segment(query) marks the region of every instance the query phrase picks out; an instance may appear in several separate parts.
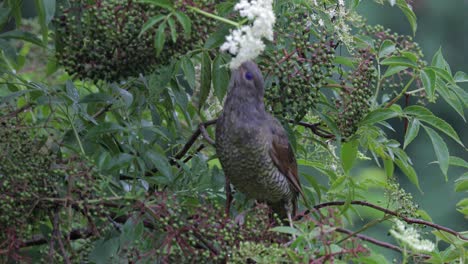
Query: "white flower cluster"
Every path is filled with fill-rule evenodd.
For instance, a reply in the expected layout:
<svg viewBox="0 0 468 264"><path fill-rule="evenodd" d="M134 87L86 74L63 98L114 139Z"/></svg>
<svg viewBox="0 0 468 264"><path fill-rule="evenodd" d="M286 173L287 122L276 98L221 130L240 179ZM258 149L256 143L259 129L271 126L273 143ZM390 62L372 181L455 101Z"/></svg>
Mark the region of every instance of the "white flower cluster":
<svg viewBox="0 0 468 264"><path fill-rule="evenodd" d="M401 220L396 220L395 228L390 230L390 234L400 241L407 245L412 249L416 251L420 251L431 252L435 249L434 243L428 240L420 239L420 234L412 227L407 227Z"/></svg>
<svg viewBox="0 0 468 264"><path fill-rule="evenodd" d="M240 0L240 2L236 4L234 8L239 11L240 15L247 18L254 23L250 26L243 26L230 32L232 33L226 37L226 42L219 48L223 51L227 50L232 54L237 56L231 60L230 65L231 69L236 69L244 62L256 58L265 48L262 38L273 40L273 26L275 22L275 17L272 5L272 0Z"/></svg>

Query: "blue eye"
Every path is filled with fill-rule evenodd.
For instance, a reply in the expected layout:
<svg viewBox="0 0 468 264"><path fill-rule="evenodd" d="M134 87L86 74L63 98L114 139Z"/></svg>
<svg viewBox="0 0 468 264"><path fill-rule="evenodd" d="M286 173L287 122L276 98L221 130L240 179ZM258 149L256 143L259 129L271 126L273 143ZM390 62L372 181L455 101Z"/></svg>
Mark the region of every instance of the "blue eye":
<svg viewBox="0 0 468 264"><path fill-rule="evenodd" d="M253 74L250 72L246 72L245 74L245 78L248 80L253 80Z"/></svg>

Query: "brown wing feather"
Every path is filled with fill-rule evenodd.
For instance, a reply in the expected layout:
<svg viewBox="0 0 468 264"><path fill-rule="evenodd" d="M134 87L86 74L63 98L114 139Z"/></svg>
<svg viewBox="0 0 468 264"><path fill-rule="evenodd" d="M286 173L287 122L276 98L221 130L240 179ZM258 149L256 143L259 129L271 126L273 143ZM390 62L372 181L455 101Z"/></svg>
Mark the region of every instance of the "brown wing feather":
<svg viewBox="0 0 468 264"><path fill-rule="evenodd" d="M270 155L274 163L281 173L286 176L287 179L298 193L300 193L304 200L306 199L302 190L298 175L298 171L297 164L291 145L290 145L286 134L282 126L281 129L273 128L271 129L272 133L272 142L270 151Z"/></svg>

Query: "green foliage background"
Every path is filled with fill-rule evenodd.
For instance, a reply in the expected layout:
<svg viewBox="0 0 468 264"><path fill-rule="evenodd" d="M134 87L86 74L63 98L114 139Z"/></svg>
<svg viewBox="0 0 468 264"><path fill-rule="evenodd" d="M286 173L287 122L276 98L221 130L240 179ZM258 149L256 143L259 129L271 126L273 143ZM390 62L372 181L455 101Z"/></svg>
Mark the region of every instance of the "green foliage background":
<svg viewBox="0 0 468 264"><path fill-rule="evenodd" d="M432 99L430 95L412 96L408 107L403 100L380 103L376 110L367 106L374 76L365 63L375 64L374 57L379 53L381 66L409 64L418 80L423 68L429 80L410 89L441 89L454 80L446 77L446 59L459 83L460 95L466 95L467 76L457 71L467 71L465 3L459 0L447 4L440 1L410 1L418 18L416 40L422 48L426 61L434 68L427 68L415 50L405 58L381 50L395 50L391 41L377 46L372 56L365 49L358 55L339 50L342 68L333 77L344 75L343 82L331 83L325 65L331 65L332 56L319 57L324 64L312 71L305 66L302 70L318 80L314 89L308 86L310 79L300 79L286 94L291 103L285 103L271 87L290 85L272 78L267 80L267 99L275 112L277 103L295 149L308 199L315 205L325 202L343 201L340 210L331 210L316 222L314 216L307 216L293 227L273 225L268 217L268 208L254 205L237 192L231 219L223 218L224 179L214 152L205 139L198 139L187 154L180 150L200 124L216 117L220 110L228 78L228 70L222 67L230 57L217 51L229 30L225 25L213 33L214 21L203 16L199 20L193 10L184 9L183 1L148 0L162 15L151 14L154 23L145 25L147 41L152 33L155 41L155 57L168 62L167 54L185 55L174 60L170 67L157 68L123 82L79 81L66 74L54 58L54 26L50 23L55 6L68 1L36 0L19 2L10 0L5 2L17 19L11 20L0 37L1 60L0 119L13 121L2 125L4 135L19 134L2 138L3 162L23 151L23 144L31 148L12 166L0 165L1 208L5 211L16 209L15 213L2 215L0 229L0 261L20 261L24 257L37 257L43 261L66 261L68 254L79 262L106 263L115 261L168 262L204 261L242 263L250 259L259 263L324 261L338 254L343 256L343 262L376 263L395 257L399 261L439 263L444 260L465 263L467 242L445 233L418 228L425 238L440 241L438 250L428 255L407 251L407 245L386 235L392 223L381 218L382 213L350 204L351 200L363 200L395 210L400 217L416 217L461 231L467 231L468 205L456 207L460 200L467 198L466 151L467 138L466 123L460 115L466 114L466 98L460 98L462 110L458 114L439 96L436 104L426 104L435 116L417 104L419 100ZM295 71L296 56L283 65L271 64L284 56L276 50L280 45L287 52L295 49L297 43L290 40L290 33L296 34L295 42L304 39L322 44L304 49L304 53L330 51L338 36L331 34L330 25L307 32L295 31L289 21L302 21L300 7L289 13L287 8L305 1L275 1L278 13L284 15L277 25L286 29L282 40L270 46L258 60L263 72L278 76L289 70ZM359 4L358 11L368 19L367 25L381 24L403 35L413 35L404 13L405 1L396 0L402 10L374 1L345 1L349 6ZM334 231L343 227L357 230L364 225L362 233L404 247L402 255L349 237ZM410 117L411 125L417 118L422 124L418 136L405 151L414 163L408 163L405 154L395 143L408 141L401 117ZM223 1L216 10L211 0L193 1L219 16L238 18L230 10L235 1ZM351 85L361 92L352 97L350 91L316 93L319 89L330 84L335 88ZM442 173L446 164L429 164L434 161L449 162L448 157L435 156L435 152L445 154L439 134L453 157L447 176ZM37 9L40 15L38 20L23 21L21 28L24 32L8 35L19 23L18 16L35 16ZM332 96L338 101L359 102L349 109L341 104L335 108L325 105ZM393 89L382 91L391 99L401 92L403 85L397 84ZM300 119L309 125L319 121L312 132L288 119ZM383 168L377 167L370 152L364 148L368 148L380 159ZM311 96L304 102L299 95L310 90ZM386 130L386 137L379 128L391 125L396 131ZM192 34L187 34L187 19L192 20ZM40 177L35 177L34 166L41 166ZM328 150L337 146L336 161ZM325 139L338 137L335 142L327 146ZM78 228L80 240L70 238ZM242 210L248 210L245 219L238 215ZM441 82L434 85L435 71ZM18 133L24 125L29 133ZM214 137L213 129L208 127L208 135ZM139 33L140 24L130 32ZM291 244L291 234L299 237ZM45 160L38 158L41 154L49 157ZM367 39L354 45L365 45ZM5 71L14 67L19 72ZM397 180L392 181L393 169ZM51 128L37 127L44 124Z"/></svg>

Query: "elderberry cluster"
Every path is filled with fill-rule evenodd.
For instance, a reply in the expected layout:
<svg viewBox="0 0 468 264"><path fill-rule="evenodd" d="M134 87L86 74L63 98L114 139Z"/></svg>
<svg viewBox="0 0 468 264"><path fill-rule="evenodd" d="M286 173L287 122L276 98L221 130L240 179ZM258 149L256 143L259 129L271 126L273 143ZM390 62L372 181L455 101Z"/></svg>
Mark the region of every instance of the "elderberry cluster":
<svg viewBox="0 0 468 264"><path fill-rule="evenodd" d="M262 59L263 71L267 73L267 82L265 94L266 102L276 116L298 120L302 119L315 105L318 98L320 88L326 83L326 79L331 77L335 55L334 40L324 37L317 39L313 33L311 28L307 26L309 18L307 11L298 11L292 14L287 15L279 19L276 30L275 43L271 50L267 51L265 58Z"/></svg>
<svg viewBox="0 0 468 264"><path fill-rule="evenodd" d="M421 69L427 66L427 62L423 59L424 57L422 50L418 43L414 42L413 37L406 35L401 35L383 27L380 24L375 26L366 26L361 30L361 34L367 35L375 40L375 46L379 48L385 40L391 40L395 45L395 50L393 53L386 55L386 57L395 56L405 57L411 60ZM382 88L387 89L401 89L404 85L404 80L412 77L414 69L408 68L397 74L384 79L382 84Z"/></svg>
<svg viewBox="0 0 468 264"><path fill-rule="evenodd" d="M340 100L336 100L336 106L339 111L337 122L341 133L344 138L352 136L356 131L358 127L358 124L369 111L369 100L373 94L372 84L375 78L375 67L372 65L376 57L370 53L368 49L359 49L360 61L358 67L348 75L347 80L343 80L341 83L342 89L340 93Z"/></svg>
<svg viewBox="0 0 468 264"><path fill-rule="evenodd" d="M169 11L153 5L131 0L94 0L90 1L76 0L70 0L70 6L60 8L61 15L54 19L56 27L56 55L58 62L64 66L65 70L76 78L83 79L113 81L120 80L150 71L158 65L168 64L173 57L183 54L201 45L208 34L214 27L212 20L199 16L195 17L194 12L187 8L185 1L179 0L174 3L175 7L186 14L192 21L191 34L185 34L179 21L172 17L176 27L177 37L176 43L172 40L170 27L166 24L165 31L165 45L161 53L157 56L154 46L156 30L159 24L141 34L142 28L148 20L158 15L167 15ZM214 11L214 0L197 0L189 2L193 5L198 5L210 12ZM160 23L168 23L164 21Z"/></svg>

